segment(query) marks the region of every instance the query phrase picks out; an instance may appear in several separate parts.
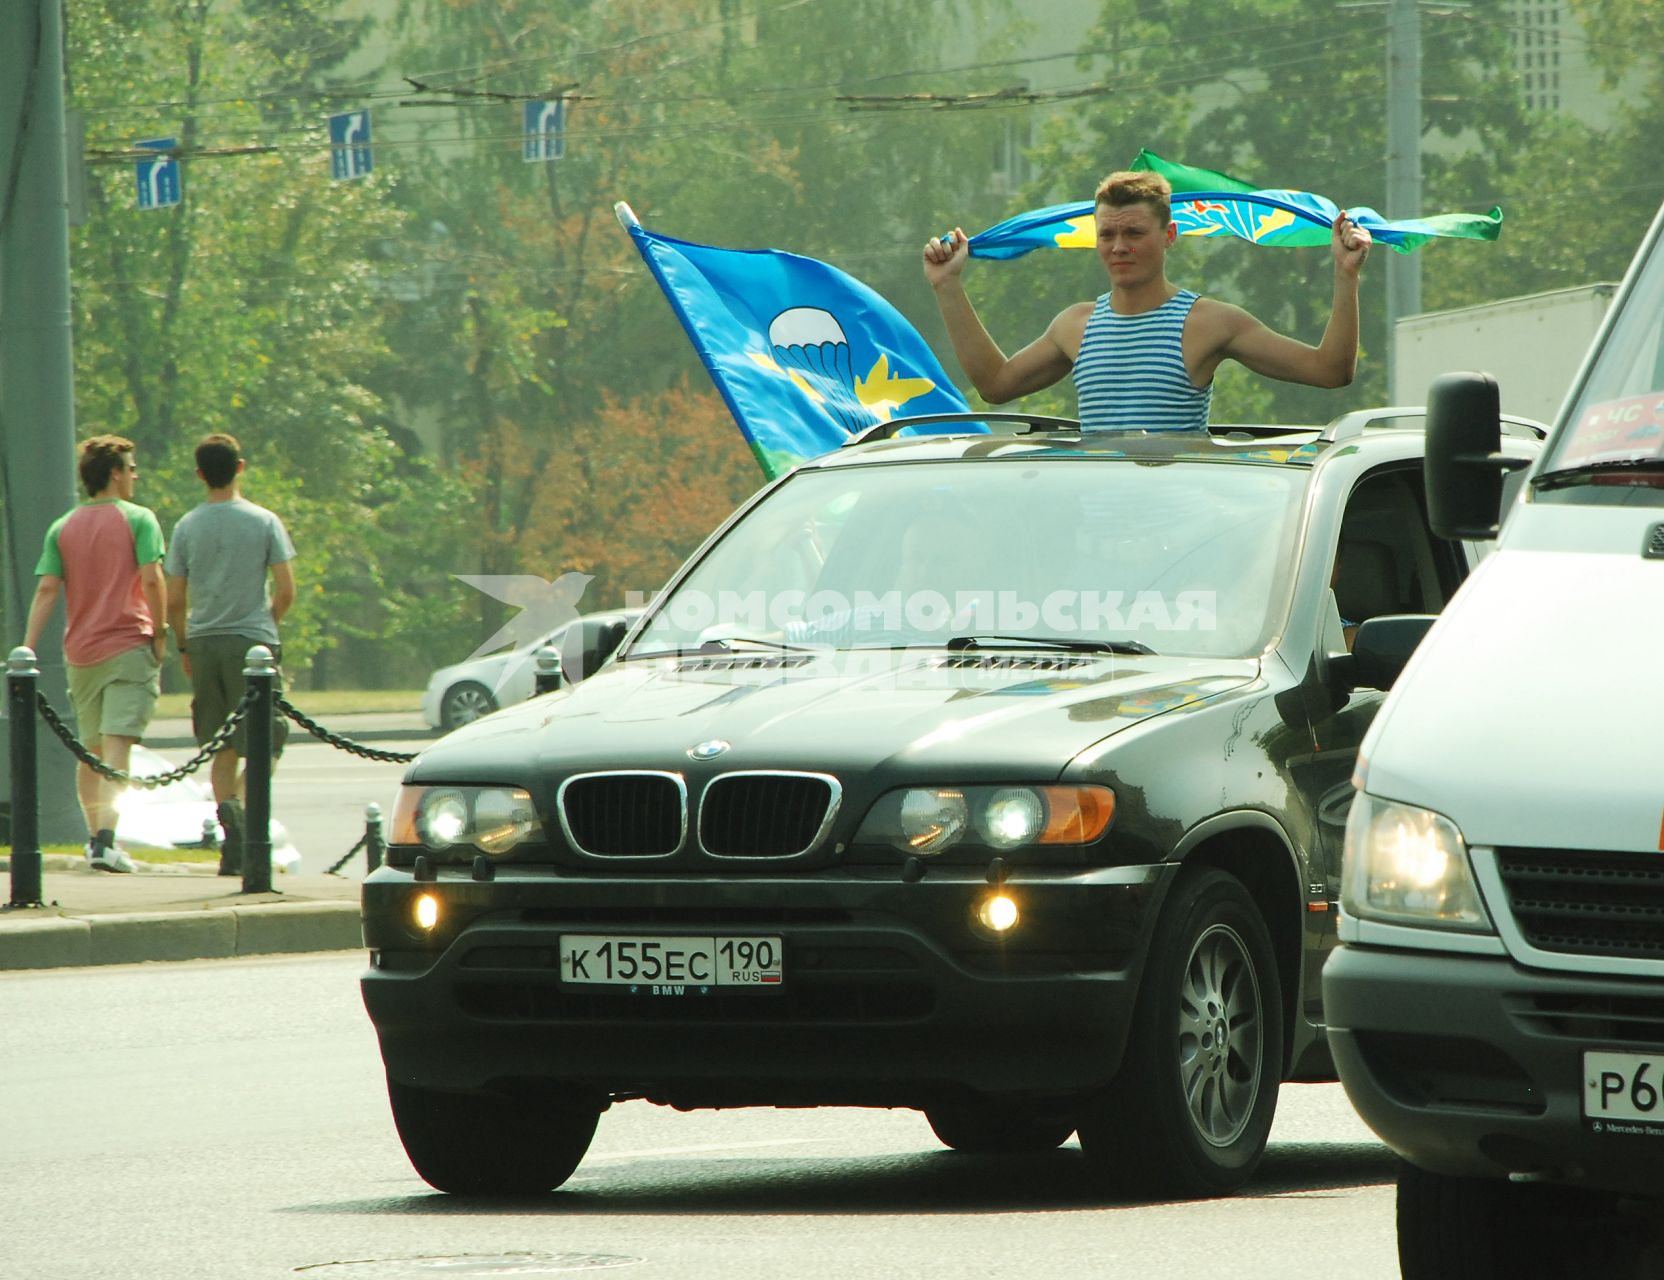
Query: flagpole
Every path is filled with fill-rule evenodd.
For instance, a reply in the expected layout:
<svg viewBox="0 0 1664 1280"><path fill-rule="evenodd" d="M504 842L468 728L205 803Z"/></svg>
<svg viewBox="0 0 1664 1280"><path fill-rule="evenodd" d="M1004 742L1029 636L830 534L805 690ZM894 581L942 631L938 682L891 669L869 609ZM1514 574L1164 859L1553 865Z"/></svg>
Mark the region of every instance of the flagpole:
<svg viewBox="0 0 1664 1280"><path fill-rule="evenodd" d="M627 202L619 201L614 204L614 213L621 226L627 231L633 228L640 228L640 222Z"/></svg>

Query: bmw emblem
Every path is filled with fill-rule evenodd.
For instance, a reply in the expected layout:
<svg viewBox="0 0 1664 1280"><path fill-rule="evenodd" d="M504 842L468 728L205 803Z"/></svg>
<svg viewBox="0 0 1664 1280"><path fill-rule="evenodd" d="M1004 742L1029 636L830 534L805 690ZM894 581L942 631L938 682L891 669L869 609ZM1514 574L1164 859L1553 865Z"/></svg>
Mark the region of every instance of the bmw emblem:
<svg viewBox="0 0 1664 1280"><path fill-rule="evenodd" d="M700 743L688 749L687 754L691 759L698 761L706 761L714 758L730 749L731 744L726 741L718 739L712 739Z"/></svg>

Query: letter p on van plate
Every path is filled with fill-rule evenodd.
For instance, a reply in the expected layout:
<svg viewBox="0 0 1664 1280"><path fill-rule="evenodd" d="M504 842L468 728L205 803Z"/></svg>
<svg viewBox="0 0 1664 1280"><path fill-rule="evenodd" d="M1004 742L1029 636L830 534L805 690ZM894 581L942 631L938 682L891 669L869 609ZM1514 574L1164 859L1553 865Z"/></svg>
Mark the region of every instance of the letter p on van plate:
<svg viewBox="0 0 1664 1280"><path fill-rule="evenodd" d="M563 935L560 940L559 980L565 985L659 988L656 994L667 994L666 988L684 988L674 994L698 993L701 987L780 989L783 981L781 940L777 937L604 935Z"/></svg>
<svg viewBox="0 0 1664 1280"><path fill-rule="evenodd" d="M1588 1051L1584 1053L1584 1116L1589 1119L1664 1123L1664 1055Z"/></svg>

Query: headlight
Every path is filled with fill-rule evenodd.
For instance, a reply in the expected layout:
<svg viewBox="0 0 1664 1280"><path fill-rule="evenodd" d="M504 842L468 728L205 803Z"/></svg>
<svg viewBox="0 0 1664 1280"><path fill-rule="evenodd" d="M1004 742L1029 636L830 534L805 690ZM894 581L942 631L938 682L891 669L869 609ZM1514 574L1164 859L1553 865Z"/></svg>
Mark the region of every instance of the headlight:
<svg viewBox="0 0 1664 1280"><path fill-rule="evenodd" d="M471 846L491 855L500 855L529 840L542 838L542 828L528 792L519 788L402 786L395 805L390 838L393 844L420 845L436 853Z"/></svg>
<svg viewBox="0 0 1664 1280"><path fill-rule="evenodd" d="M886 844L904 853L932 857L962 844L981 850L1004 851L1033 846L1080 846L1097 840L1109 826L1114 814L1114 792L1107 787L1090 785L1049 785L1028 787L917 787L892 791L881 798L868 813L855 839L858 844Z"/></svg>
<svg viewBox="0 0 1664 1280"><path fill-rule="evenodd" d="M1474 932L1494 932L1473 877L1464 840L1455 825L1436 812L1378 799L1360 791L1353 803L1346 826L1342 892L1342 907L1354 917L1408 925L1431 926Z"/></svg>
<svg viewBox="0 0 1664 1280"><path fill-rule="evenodd" d="M926 855L936 854L950 847L962 838L968 825L968 810L963 792L951 789L913 789L902 794L899 818L900 832L906 851Z"/></svg>

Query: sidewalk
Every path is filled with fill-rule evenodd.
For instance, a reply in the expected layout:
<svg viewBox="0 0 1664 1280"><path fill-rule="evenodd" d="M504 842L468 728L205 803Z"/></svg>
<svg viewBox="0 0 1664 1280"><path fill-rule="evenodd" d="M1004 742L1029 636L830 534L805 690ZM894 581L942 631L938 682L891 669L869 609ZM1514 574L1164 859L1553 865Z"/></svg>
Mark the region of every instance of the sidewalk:
<svg viewBox="0 0 1664 1280"><path fill-rule="evenodd" d="M0 899L0 971L360 948L359 879L325 875L274 875L272 893L243 895L241 877L217 877L211 864L158 867L125 875L86 870L78 856L51 853L43 858L42 893L45 907L5 907L10 897L9 861L0 858L6 877Z"/></svg>

